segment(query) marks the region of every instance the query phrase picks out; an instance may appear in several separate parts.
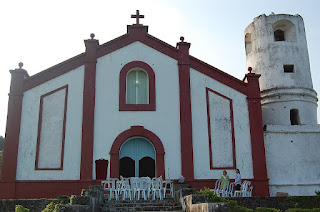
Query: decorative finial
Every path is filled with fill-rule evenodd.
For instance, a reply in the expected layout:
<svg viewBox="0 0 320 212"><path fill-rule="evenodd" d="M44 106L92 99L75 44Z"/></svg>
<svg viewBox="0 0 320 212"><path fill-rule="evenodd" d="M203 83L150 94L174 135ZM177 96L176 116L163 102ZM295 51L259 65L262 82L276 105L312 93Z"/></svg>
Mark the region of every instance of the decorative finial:
<svg viewBox="0 0 320 212"><path fill-rule="evenodd" d="M91 39L94 39L95 35L96 34L92 33L90 35Z"/></svg>
<svg viewBox="0 0 320 212"><path fill-rule="evenodd" d="M139 20L139 18L144 18L144 15L140 15L139 12L139 10L136 10L136 15L131 15L131 18L136 18L136 24L134 25L140 25Z"/></svg>
<svg viewBox="0 0 320 212"><path fill-rule="evenodd" d="M248 67L248 70L251 75L252 69L252 67Z"/></svg>
<svg viewBox="0 0 320 212"><path fill-rule="evenodd" d="M23 64L21 61L18 65L20 70L21 68L22 70Z"/></svg>
<svg viewBox="0 0 320 212"><path fill-rule="evenodd" d="M184 37L182 35L180 38L181 43L182 42L184 42Z"/></svg>

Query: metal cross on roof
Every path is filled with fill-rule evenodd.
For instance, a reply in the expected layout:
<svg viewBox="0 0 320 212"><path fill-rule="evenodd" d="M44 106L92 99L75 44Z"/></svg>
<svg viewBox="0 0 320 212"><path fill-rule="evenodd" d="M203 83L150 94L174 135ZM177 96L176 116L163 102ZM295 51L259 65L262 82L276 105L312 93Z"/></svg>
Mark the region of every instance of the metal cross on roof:
<svg viewBox="0 0 320 212"><path fill-rule="evenodd" d="M136 15L131 15L131 18L136 18L136 25L140 25L139 20L139 18L144 18L144 15L140 15L139 12L139 10L136 10Z"/></svg>

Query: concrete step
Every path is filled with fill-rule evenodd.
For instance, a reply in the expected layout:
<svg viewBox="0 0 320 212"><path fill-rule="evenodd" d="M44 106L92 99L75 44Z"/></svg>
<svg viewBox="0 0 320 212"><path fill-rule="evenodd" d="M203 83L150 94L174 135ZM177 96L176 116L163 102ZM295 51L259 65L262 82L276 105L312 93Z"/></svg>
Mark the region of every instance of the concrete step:
<svg viewBox="0 0 320 212"><path fill-rule="evenodd" d="M105 201L101 208L101 211L106 212L113 212L120 211L118 212L141 211L182 211L182 208L180 203L175 203L172 199L168 199L166 200L145 200L147 201L141 200L135 200L129 201L131 200L117 201L114 200L110 201Z"/></svg>
<svg viewBox="0 0 320 212"><path fill-rule="evenodd" d="M123 206L125 207L106 208L105 207L101 208L101 212L126 212L143 211L177 211L182 211L182 210L181 206L171 207L167 208L169 207L127 207Z"/></svg>

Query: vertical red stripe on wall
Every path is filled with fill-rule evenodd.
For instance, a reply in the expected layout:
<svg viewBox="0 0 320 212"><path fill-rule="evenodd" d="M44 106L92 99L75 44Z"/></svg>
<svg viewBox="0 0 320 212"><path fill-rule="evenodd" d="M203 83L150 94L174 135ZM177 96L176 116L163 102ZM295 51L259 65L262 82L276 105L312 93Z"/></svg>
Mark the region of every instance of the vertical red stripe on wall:
<svg viewBox="0 0 320 212"><path fill-rule="evenodd" d="M254 178L253 183L254 188L253 193L254 196L269 196L269 187L267 175L266 162L265 151L263 130L262 121L261 101L259 83L259 79L260 75L249 73L251 74L246 74L246 78L248 83L247 86L247 96L249 115L250 128L251 142L252 158L253 164L253 174Z"/></svg>
<svg viewBox="0 0 320 212"><path fill-rule="evenodd" d="M28 77L28 73L21 67L19 69L11 70L11 83L9 96L7 121L6 132L3 157L2 172L1 181L8 183L1 188L2 196L5 196L7 198L15 198L15 183L16 177L17 161L19 141L20 132L21 114L22 109L23 89L23 82L26 77Z"/></svg>
<svg viewBox="0 0 320 212"><path fill-rule="evenodd" d="M96 55L97 49L99 45L99 41L92 38L93 39L85 40L86 50L85 72L84 77L83 105L82 135L81 160L80 180L92 180L93 152L94 122L95 100L96 71L96 65L97 59Z"/></svg>
<svg viewBox="0 0 320 212"><path fill-rule="evenodd" d="M183 42L183 38L181 42L178 43L178 65L179 71L180 105L180 120L181 142L181 155L182 171L182 175L185 177L186 181L194 179L193 153L192 134L192 119L191 108L190 71L190 60L189 53L190 43Z"/></svg>

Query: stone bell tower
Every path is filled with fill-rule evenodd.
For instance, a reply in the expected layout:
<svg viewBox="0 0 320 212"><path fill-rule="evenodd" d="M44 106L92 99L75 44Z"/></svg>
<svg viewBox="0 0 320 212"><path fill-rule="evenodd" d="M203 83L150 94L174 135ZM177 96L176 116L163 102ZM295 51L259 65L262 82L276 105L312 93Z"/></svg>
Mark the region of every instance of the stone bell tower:
<svg viewBox="0 0 320 212"><path fill-rule="evenodd" d="M299 15L273 14L267 16L263 14L255 18L253 22L245 29L245 41L247 60L247 66L252 68L255 73L261 74L260 83L262 101L263 125L317 125L317 95L313 88L310 70L309 59L303 18Z"/></svg>

